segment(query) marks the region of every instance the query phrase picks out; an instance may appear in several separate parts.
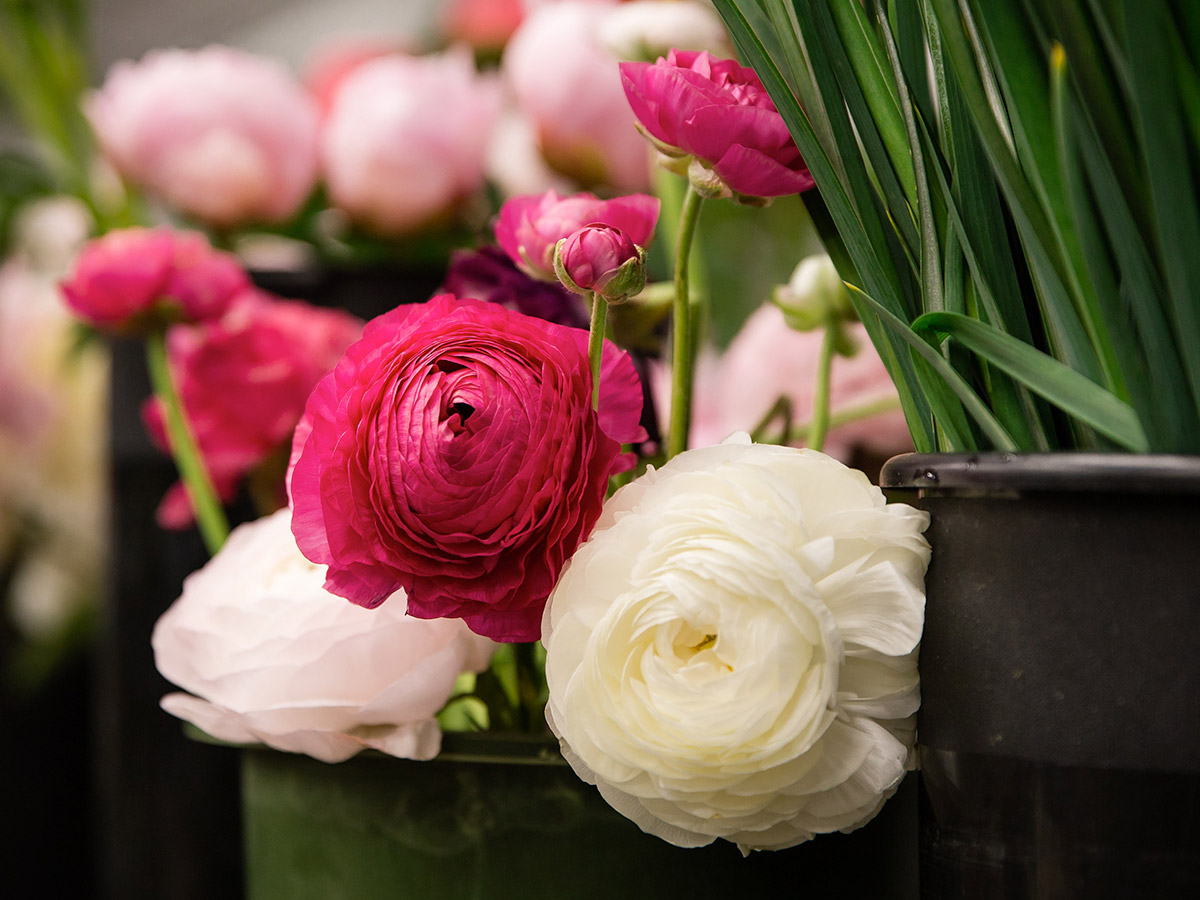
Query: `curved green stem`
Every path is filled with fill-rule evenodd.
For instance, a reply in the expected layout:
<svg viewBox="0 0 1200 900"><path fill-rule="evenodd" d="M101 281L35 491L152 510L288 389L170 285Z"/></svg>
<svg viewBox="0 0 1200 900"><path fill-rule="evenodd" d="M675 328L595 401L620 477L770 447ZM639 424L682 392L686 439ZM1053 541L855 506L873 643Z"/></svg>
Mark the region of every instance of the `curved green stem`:
<svg viewBox="0 0 1200 900"><path fill-rule="evenodd" d="M592 380L592 405L594 410L599 410L600 380L603 346L606 330L607 310L608 302L600 293L591 292L592 304L588 346L588 354Z"/></svg>
<svg viewBox="0 0 1200 900"><path fill-rule="evenodd" d="M703 199L690 184L685 196L681 213L675 265L675 295L673 304L672 341L672 394L666 458L671 458L687 449L688 435L690 429L693 373L695 354L689 281L689 258Z"/></svg>
<svg viewBox="0 0 1200 900"><path fill-rule="evenodd" d="M812 417L810 421L808 447L821 451L830 423L830 392L832 363L838 339L838 324L832 316L826 324L819 357L815 381Z"/></svg>
<svg viewBox="0 0 1200 900"><path fill-rule="evenodd" d="M828 428L832 429L843 425L902 409L899 397L891 396L861 404L857 406L845 408L831 414L828 421ZM788 443L803 441L808 442L809 435L813 432L813 423L811 420L788 428L781 442Z"/></svg>
<svg viewBox="0 0 1200 900"><path fill-rule="evenodd" d="M183 411L182 402L168 367L164 331L157 331L146 338L147 363L152 387L155 395L163 405L165 425L169 443L181 478L193 507L196 522L209 553L216 554L228 536L229 528L223 509L214 489L210 477Z"/></svg>

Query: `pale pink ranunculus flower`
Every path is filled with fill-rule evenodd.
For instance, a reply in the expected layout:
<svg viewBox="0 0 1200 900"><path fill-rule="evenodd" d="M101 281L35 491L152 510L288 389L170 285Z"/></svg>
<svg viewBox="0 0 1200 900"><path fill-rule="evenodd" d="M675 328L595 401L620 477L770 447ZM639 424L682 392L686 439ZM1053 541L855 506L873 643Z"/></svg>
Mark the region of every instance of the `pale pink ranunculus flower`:
<svg viewBox="0 0 1200 900"><path fill-rule="evenodd" d="M456 206L482 189L489 134L499 113L500 94L497 80L475 72L471 55L464 50L420 57L395 54L367 61L345 77L337 91L321 131L321 159L330 197L352 220L375 233L403 236L453 216Z"/></svg>
<svg viewBox="0 0 1200 900"><path fill-rule="evenodd" d="M823 335L821 331L799 332L788 327L779 308L769 302L753 313L722 355L707 349L700 354L696 365L690 446L701 447L717 444L735 432L752 430L781 395L791 401L793 425L811 420L815 379ZM835 356L831 375L831 408L833 412L897 399L894 384L860 323L843 326L845 332L860 348L853 357ZM885 456L912 450L911 438L898 402L893 409L830 430L823 451L846 462L857 446ZM651 379L659 410L669 411L670 372L667 366L654 366Z"/></svg>
<svg viewBox="0 0 1200 900"><path fill-rule="evenodd" d="M285 510L236 528L215 558L185 580L182 595L159 619L151 636L156 665L164 677L190 693L172 693L162 698L162 708L221 740L242 743L260 742L279 750L306 754L326 762L339 762L368 747L403 758L430 759L440 750L441 733L434 716L450 697L460 673L485 669L495 646L454 620L424 620L406 615L403 592L379 610L366 610L322 590L324 570L303 558L290 531L290 510Z"/></svg>
<svg viewBox="0 0 1200 900"><path fill-rule="evenodd" d="M362 65L374 59L400 52L407 52L411 49L398 39L394 40L362 38L336 40L320 48L308 62L303 73L304 84L315 101L323 117L328 114L335 96L345 78Z"/></svg>
<svg viewBox="0 0 1200 900"><path fill-rule="evenodd" d="M176 49L153 51L139 62L121 61L112 68L103 86L86 101L86 111L104 153L121 175L193 217L221 228L255 221L280 222L293 215L306 200L315 183L317 111L313 100L282 64L229 47L211 46L195 51Z"/></svg>
<svg viewBox="0 0 1200 900"><path fill-rule="evenodd" d="M503 72L523 113L535 123L542 151L552 167L589 186L603 183L624 191L645 189L649 185L650 159L647 146L635 129L635 120L621 86L616 57L605 47L601 36L602 26L615 7L609 2L566 0L533 9L510 40L502 61Z"/></svg>

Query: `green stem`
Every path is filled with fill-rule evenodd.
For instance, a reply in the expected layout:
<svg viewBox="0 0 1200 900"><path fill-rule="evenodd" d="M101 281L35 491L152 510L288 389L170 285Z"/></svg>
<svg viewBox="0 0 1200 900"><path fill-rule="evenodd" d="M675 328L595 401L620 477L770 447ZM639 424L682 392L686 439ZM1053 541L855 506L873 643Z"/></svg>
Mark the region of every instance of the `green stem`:
<svg viewBox="0 0 1200 900"><path fill-rule="evenodd" d="M689 290L689 258L703 199L689 183L680 216L679 238L676 249L675 276L675 295L673 304L672 387L671 406L666 456L668 460L687 449L691 415L692 387L695 350L692 334L692 308Z"/></svg>
<svg viewBox="0 0 1200 900"><path fill-rule="evenodd" d="M830 423L830 391L832 363L838 339L838 324L833 317L826 324L819 357L814 389L813 410L810 426L808 446L813 449L821 451Z"/></svg>
<svg viewBox="0 0 1200 900"><path fill-rule="evenodd" d="M588 346L588 354L592 379L592 405L594 410L599 410L600 380L603 346L606 331L607 309L608 305L607 301L601 294L592 292L592 306Z"/></svg>
<svg viewBox="0 0 1200 900"><path fill-rule="evenodd" d="M520 730L526 733L532 733L545 728L544 711L544 666L538 664L536 644L532 642L514 643L517 680L518 701L517 714Z"/></svg>
<svg viewBox="0 0 1200 900"><path fill-rule="evenodd" d="M207 470L183 411L181 399L168 367L164 331L160 330L148 336L146 341L147 363L152 387L155 395L163 405L165 426L171 450L184 485L192 504L196 521L209 553L214 554L221 548L230 531L223 509L218 499Z"/></svg>
<svg viewBox="0 0 1200 900"><path fill-rule="evenodd" d="M766 440L767 430L773 421L778 418L782 420L782 440L786 441L791 429L792 407L790 399L785 396L779 396L750 433L751 440L755 443L770 442Z"/></svg>
<svg viewBox="0 0 1200 900"><path fill-rule="evenodd" d="M827 428L833 428L893 411L903 409L899 397L886 397L881 399L844 409L830 415ZM813 420L790 428L785 436L786 444L806 440L813 430Z"/></svg>

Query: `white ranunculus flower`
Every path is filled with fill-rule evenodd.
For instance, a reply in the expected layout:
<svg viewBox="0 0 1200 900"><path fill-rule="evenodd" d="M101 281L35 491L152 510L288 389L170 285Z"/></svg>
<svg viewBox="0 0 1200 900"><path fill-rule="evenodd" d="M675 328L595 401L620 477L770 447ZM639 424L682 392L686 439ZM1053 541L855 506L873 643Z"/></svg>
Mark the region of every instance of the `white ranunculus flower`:
<svg viewBox="0 0 1200 900"><path fill-rule="evenodd" d="M870 820L913 764L914 717L919 704L917 650L923 624L927 513L886 501L865 476L816 451L752 444L742 434L721 445L687 452L624 487L609 500L589 541L576 551L550 599L543 623L550 697L546 715L577 775L595 784L608 802L647 831L680 846L701 846L723 837L746 849L783 849L823 832L852 830Z"/></svg>
<svg viewBox="0 0 1200 900"><path fill-rule="evenodd" d="M163 676L192 694L172 693L162 699L163 708L217 738L238 743L261 742L280 750L303 753L328 762L342 761L368 746L398 757L429 759L440 750L440 731L433 717L449 698L460 673L486 669L495 644L474 634L458 619L423 620L407 616L402 596L371 610L356 606L323 590L325 571L300 555L290 528L289 509L236 528L221 551L204 567L187 578L182 595L157 622L152 639L156 663Z"/></svg>
<svg viewBox="0 0 1200 900"><path fill-rule="evenodd" d="M720 18L711 7L691 0L638 0L616 6L601 23L599 33L602 44L618 59L653 62L660 56L665 57L672 48L702 50L724 57L732 54L733 48Z"/></svg>

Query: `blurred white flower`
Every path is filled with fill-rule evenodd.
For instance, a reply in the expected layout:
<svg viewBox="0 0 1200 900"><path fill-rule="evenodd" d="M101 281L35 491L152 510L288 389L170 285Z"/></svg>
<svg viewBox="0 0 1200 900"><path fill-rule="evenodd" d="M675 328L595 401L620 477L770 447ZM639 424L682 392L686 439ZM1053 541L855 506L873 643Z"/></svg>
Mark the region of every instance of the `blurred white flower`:
<svg viewBox="0 0 1200 900"><path fill-rule="evenodd" d="M402 594L374 610L355 605L324 591L325 568L309 563L298 550L290 526L289 509L236 528L219 554L185 581L182 595L159 620L151 637L156 663L163 676L191 693L171 693L162 699L163 708L219 739L238 743L261 742L280 750L307 754L327 762L341 761L368 747L399 757L428 760L438 753L441 734L434 716L448 700L461 673L486 669L495 644L472 633L459 619L424 620L408 616Z"/></svg>
<svg viewBox="0 0 1200 900"><path fill-rule="evenodd" d="M76 348L73 321L63 304L57 286L89 231L89 218L81 203L69 198L54 198L29 205L18 214L11 256L0 264L0 556L5 556L5 546L23 535L8 598L10 618L28 641L48 640L97 597L106 559L106 454L108 355L98 343Z"/></svg>
<svg viewBox="0 0 1200 900"><path fill-rule="evenodd" d="M486 169L488 178L495 183L505 198L533 194L543 194L550 189L565 195L574 192L573 182L549 167L541 153L534 123L516 109L512 108L505 111L500 117L487 150Z"/></svg>
<svg viewBox="0 0 1200 900"><path fill-rule="evenodd" d="M617 6L600 25L600 40L613 56L620 60L653 62L660 56L665 57L672 48L706 51L723 58L733 56L733 47L721 19L710 6L690 0L635 0Z"/></svg>
<svg viewBox="0 0 1200 900"><path fill-rule="evenodd" d="M607 801L646 831L680 846L700 846L725 837L745 850L786 848L824 832L852 830L870 820L913 764L915 714L919 704L917 650L923 624L927 513L886 501L864 476L815 451L751 444L742 437L714 447L686 452L621 489L610 499L589 541L575 553L551 597L543 623L550 697L546 715L577 775L597 786Z"/></svg>

